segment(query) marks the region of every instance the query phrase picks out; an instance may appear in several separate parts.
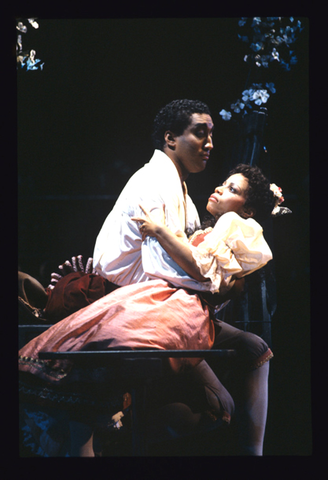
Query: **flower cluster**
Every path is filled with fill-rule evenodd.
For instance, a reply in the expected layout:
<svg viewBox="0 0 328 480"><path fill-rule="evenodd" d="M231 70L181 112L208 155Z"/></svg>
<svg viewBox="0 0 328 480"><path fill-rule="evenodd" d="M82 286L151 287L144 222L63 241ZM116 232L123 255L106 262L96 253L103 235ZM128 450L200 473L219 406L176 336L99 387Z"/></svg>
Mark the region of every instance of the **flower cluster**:
<svg viewBox="0 0 328 480"><path fill-rule="evenodd" d="M254 17L252 18L242 17L237 24L241 27L247 29L251 28L252 32L248 31L244 32L249 34L238 35L239 39L249 44L251 53L244 56L244 61L253 63L258 67L268 68L270 62L275 61L279 62L282 68L288 71L298 61L294 51L291 49L291 45L297 40L297 36L303 29L300 20L296 20L292 17L287 18L281 17Z"/></svg>
<svg viewBox="0 0 328 480"><path fill-rule="evenodd" d="M284 198L282 193L282 189L275 184L270 184L270 189L273 193L276 200L275 201L275 206L272 212L273 216L274 215L279 212L279 205L284 202Z"/></svg>
<svg viewBox="0 0 328 480"><path fill-rule="evenodd" d="M245 114L253 108L252 102L257 106L267 103L270 96L268 90L272 93L276 92L273 82L264 84L266 88L262 88L262 84L252 84L250 89L242 91L242 97L235 102L230 105L231 111L232 109L234 113L238 114L242 112ZM220 112L222 119L227 121L232 118L232 113L223 109Z"/></svg>
<svg viewBox="0 0 328 480"><path fill-rule="evenodd" d="M291 66L297 62L297 57L291 49L290 45L295 42L297 38L297 34L303 30L300 20L295 21L293 17L286 18L280 17L255 17L251 18L243 17L238 22L239 26L245 28L248 35L237 35L242 41L248 43L251 53L245 56L244 59L248 63L257 67L268 67L270 62L275 61L279 63L285 70L290 70ZM264 87L260 84L253 84L246 90L242 92L241 100L239 99L230 105L231 111L223 109L219 112L223 120L228 121L236 114L242 113L243 116L252 110L253 106L260 106L268 101L271 92L273 95L276 91L274 83L265 83ZM293 25L286 25L287 22Z"/></svg>
<svg viewBox="0 0 328 480"><path fill-rule="evenodd" d="M275 184L273 183L271 184L270 185L270 189L273 193L274 195L278 200L278 204L281 204L284 200L283 194L282 193L282 189Z"/></svg>
<svg viewBox="0 0 328 480"><path fill-rule="evenodd" d="M15 29L19 32L17 35L16 49L16 53L17 65L20 64L22 68L26 68L26 70L34 70L43 69L44 64L41 60L36 58L36 52L33 48L29 51L23 51L22 34L27 34L27 27L22 21L18 21ZM39 25L34 18L30 18L26 20L34 29L38 29Z"/></svg>

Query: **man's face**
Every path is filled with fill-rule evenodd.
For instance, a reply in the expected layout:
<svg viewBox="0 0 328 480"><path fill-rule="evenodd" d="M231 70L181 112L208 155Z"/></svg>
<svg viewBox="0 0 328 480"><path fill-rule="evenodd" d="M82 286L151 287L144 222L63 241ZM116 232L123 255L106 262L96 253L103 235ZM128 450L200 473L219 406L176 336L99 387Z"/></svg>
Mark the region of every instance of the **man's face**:
<svg viewBox="0 0 328 480"><path fill-rule="evenodd" d="M213 149L212 134L214 126L211 116L207 114L200 114L194 113L191 117L191 122L189 125L179 137L173 134L174 140L173 158L171 157L178 170L182 180L186 179L189 173L197 173L203 171L205 168L210 155L211 150Z"/></svg>

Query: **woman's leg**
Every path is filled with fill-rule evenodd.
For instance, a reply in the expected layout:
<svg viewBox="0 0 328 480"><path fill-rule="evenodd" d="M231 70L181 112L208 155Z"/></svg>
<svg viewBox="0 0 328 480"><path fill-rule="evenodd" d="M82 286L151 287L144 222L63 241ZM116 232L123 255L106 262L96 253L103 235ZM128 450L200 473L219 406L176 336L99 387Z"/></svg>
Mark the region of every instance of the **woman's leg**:
<svg viewBox="0 0 328 480"><path fill-rule="evenodd" d="M149 410L147 422L148 437L151 442L161 441L165 439L182 437L187 435L204 432L225 425L229 425L231 417L234 412L234 402L230 394L221 383L207 363L203 359L196 367L192 367L190 371L175 375L170 375L166 378L152 383Z"/></svg>
<svg viewBox="0 0 328 480"><path fill-rule="evenodd" d="M267 362L260 367L250 371L246 372L242 381L244 388L240 390L240 394L238 400L236 398L236 415L241 453L243 455L255 455L259 456L263 455L263 446L266 423L268 403L268 386L269 362Z"/></svg>
<svg viewBox="0 0 328 480"><path fill-rule="evenodd" d="M248 332L244 332L220 321L218 323L217 334L215 344L215 348L233 348L237 350L237 359L229 372L227 386L234 399L236 408L235 412L236 424L240 446L240 453L244 455L263 455L263 445L267 415L268 401L268 390L269 360L273 355L265 341L256 335Z"/></svg>
<svg viewBox="0 0 328 480"><path fill-rule="evenodd" d="M234 401L230 394L220 381L206 361L202 360L197 366L192 368L188 375L190 383L194 389L193 384L194 385L203 392L203 395L210 410L217 415L222 418L223 421L229 423L235 409Z"/></svg>
<svg viewBox="0 0 328 480"><path fill-rule="evenodd" d="M94 457L95 455L93 448L93 429L91 425L86 424L73 420L72 419L69 423L71 439L71 456L76 457Z"/></svg>
<svg viewBox="0 0 328 480"><path fill-rule="evenodd" d="M147 431L148 441L154 443L176 438L180 438L194 433L199 430L201 424L203 419L203 414L193 412L188 405L178 402L165 405L153 410L147 418Z"/></svg>
<svg viewBox="0 0 328 480"><path fill-rule="evenodd" d="M263 446L267 414L268 402L268 385L269 365L268 361L258 368L247 370L242 369L233 375L234 381L234 392L235 406L231 396L214 374L207 364L203 361L193 370L193 379L204 388L208 404L217 412L219 404L221 407L221 415L225 413L230 415L225 415L228 417L233 414L236 406L235 413L240 452L241 455L263 455ZM252 338L248 335L248 342L252 341L258 342L257 337ZM225 407L223 411L222 407L222 403Z"/></svg>

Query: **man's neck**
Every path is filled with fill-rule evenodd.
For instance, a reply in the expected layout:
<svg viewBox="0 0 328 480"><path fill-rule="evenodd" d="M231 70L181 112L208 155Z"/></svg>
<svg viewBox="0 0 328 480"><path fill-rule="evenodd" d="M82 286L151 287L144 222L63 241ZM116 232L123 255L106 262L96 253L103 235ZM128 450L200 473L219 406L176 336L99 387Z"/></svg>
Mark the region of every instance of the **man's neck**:
<svg viewBox="0 0 328 480"><path fill-rule="evenodd" d="M189 176L189 172L185 171L182 170L184 170L178 161L177 161L174 150L172 150L167 146L165 146L163 150L163 151L170 159L175 166L179 175L182 186L188 177Z"/></svg>

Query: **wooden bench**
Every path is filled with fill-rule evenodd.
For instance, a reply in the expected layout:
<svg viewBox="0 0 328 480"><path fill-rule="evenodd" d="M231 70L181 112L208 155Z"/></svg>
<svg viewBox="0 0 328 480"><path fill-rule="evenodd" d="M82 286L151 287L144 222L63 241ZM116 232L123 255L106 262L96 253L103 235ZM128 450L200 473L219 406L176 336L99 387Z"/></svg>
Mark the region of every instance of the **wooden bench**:
<svg viewBox="0 0 328 480"><path fill-rule="evenodd" d="M193 357L195 358L232 357L236 355L236 350L155 350L117 350L95 351L59 352L39 352L39 359L68 359L79 365L85 364L90 366L90 364L108 366L109 362L115 359L124 360L126 369L129 373L129 377L133 379L131 387L133 428L132 429L132 456L146 456L145 421L144 395L146 382L152 378L158 378L162 373L162 360L166 358L182 358ZM127 366L125 362L129 362Z"/></svg>
<svg viewBox="0 0 328 480"><path fill-rule="evenodd" d="M39 352L39 359L47 359L70 360L82 367L84 365L108 366L119 362L128 378L131 386L133 427L132 430L132 452L133 456L144 456L146 451L145 428L145 410L144 405L146 383L153 378L157 378L161 376L163 372L163 361L168 358L202 358L207 359L214 358L231 358L236 355L236 351L231 349L193 350L161 350L155 349L125 350L114 349L102 351L80 351L58 352ZM19 325L20 339L21 347L25 344L25 339L29 340L46 330L51 325ZM117 370L117 375L122 375L122 368Z"/></svg>

